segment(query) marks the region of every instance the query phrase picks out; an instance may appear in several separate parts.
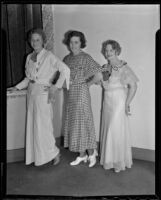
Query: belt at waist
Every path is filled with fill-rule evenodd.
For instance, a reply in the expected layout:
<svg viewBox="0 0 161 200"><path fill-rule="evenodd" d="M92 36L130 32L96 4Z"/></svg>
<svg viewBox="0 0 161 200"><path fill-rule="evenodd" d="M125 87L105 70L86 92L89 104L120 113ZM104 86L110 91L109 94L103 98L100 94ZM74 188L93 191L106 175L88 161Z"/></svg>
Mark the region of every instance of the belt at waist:
<svg viewBox="0 0 161 200"><path fill-rule="evenodd" d="M30 80L30 83L35 83L35 81L34 80Z"/></svg>
<svg viewBox="0 0 161 200"><path fill-rule="evenodd" d="M46 86L50 86L52 84L46 83L41 83L37 82L34 80L30 80L30 83L35 84Z"/></svg>

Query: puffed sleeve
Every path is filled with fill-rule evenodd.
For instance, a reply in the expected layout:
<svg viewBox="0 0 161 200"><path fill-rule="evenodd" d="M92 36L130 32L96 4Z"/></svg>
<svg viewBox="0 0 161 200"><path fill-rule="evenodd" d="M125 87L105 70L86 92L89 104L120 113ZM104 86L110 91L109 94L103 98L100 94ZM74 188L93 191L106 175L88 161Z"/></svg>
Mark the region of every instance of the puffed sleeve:
<svg viewBox="0 0 161 200"><path fill-rule="evenodd" d="M87 54L85 57L85 66L84 73L85 79L87 79L99 72L102 72L102 68L91 56Z"/></svg>
<svg viewBox="0 0 161 200"><path fill-rule="evenodd" d="M29 84L29 80L27 76L27 68L29 59L29 55L28 54L26 61L25 67L26 71L25 69L26 76L22 81L15 86L16 88L20 90L26 88L27 88L28 84Z"/></svg>
<svg viewBox="0 0 161 200"><path fill-rule="evenodd" d="M69 88L70 74L70 70L67 65L54 55L52 53L51 60L52 58L52 63L60 73L60 75L55 85L58 88L62 88L62 87L64 83L65 80L66 82L66 86L68 90Z"/></svg>
<svg viewBox="0 0 161 200"><path fill-rule="evenodd" d="M135 82L137 82L140 80L138 78L132 69L127 65L125 65L122 72L120 81L121 81L122 84L125 85Z"/></svg>

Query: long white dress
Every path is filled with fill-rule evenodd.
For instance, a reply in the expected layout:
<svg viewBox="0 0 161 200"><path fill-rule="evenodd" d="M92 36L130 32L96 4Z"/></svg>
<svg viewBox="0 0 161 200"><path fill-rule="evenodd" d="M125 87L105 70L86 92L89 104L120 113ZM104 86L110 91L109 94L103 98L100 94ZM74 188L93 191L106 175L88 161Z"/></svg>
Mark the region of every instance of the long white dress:
<svg viewBox="0 0 161 200"><path fill-rule="evenodd" d="M52 160L59 154L59 150L55 144L54 132L53 121L53 112L52 104L48 102L48 91L45 91L45 86L51 86L51 82L53 79L57 71L61 73L55 85L57 88L61 88L66 79L66 84L68 90L69 88L70 71L68 67L53 54L49 51L43 49L37 56L37 61L35 62L31 60L32 53L27 56L25 70L26 75L25 79L15 86L19 89L23 89L28 87L27 94L27 113L26 136L26 165L30 164L34 162L36 166L44 164Z"/></svg>
<svg viewBox="0 0 161 200"><path fill-rule="evenodd" d="M134 73L125 62L124 65L117 71L113 69L111 75L107 81L103 81L104 94L102 114L101 132L100 139L100 164L103 165L104 169L109 169L114 168L118 170L125 170L126 167L131 169L132 163L131 141L130 134L129 119L125 112L125 103L127 96L127 84L134 81L135 82L139 80Z"/></svg>

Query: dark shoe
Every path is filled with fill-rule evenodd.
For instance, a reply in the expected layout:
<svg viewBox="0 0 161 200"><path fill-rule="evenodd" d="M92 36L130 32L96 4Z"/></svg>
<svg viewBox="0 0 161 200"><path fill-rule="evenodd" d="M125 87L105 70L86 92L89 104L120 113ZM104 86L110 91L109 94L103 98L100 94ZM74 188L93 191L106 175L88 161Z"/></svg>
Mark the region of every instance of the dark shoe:
<svg viewBox="0 0 161 200"><path fill-rule="evenodd" d="M54 159L52 163L54 165L56 165L60 163L60 154L58 154Z"/></svg>

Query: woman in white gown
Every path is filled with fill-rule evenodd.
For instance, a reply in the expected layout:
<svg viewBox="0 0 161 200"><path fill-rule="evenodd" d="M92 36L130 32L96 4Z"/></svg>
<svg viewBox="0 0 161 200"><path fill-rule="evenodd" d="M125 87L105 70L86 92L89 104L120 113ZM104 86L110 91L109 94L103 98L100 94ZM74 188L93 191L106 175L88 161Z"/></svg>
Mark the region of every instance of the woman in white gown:
<svg viewBox="0 0 161 200"><path fill-rule="evenodd" d="M55 143L53 121L52 102L56 93L58 89L62 88L64 81L66 80L67 89L69 89L69 85L70 71L68 67L61 61L50 51L43 48L46 39L44 33L42 29L33 29L30 34L29 40L34 51L27 56L25 70L26 75L25 79L15 86L12 90L19 90L27 88L27 114L26 137L26 165L30 164L34 162L36 166L41 165L53 160L53 164L58 164L60 155L57 147ZM55 85L52 85L53 78L58 70L60 72L60 76Z"/></svg>
<svg viewBox="0 0 161 200"><path fill-rule="evenodd" d="M102 48L102 52L104 56L107 60L107 64L103 66L104 70L102 80L102 85L104 89L104 94L102 114L101 132L100 143L100 164L103 165L104 169L109 169L114 168L115 172L119 172L127 167L127 168L131 168L132 164L132 156L131 149L130 132L128 118L130 114L130 104L135 94L137 87L137 83L138 79L134 73L130 68L125 61L119 59L118 56L120 54L121 50L119 43L113 40L108 40L103 43Z"/></svg>

